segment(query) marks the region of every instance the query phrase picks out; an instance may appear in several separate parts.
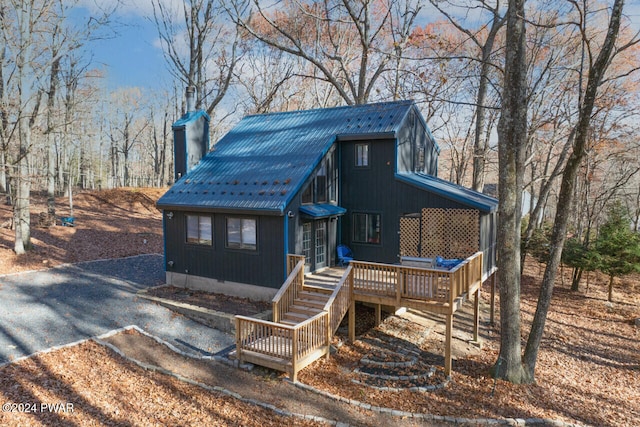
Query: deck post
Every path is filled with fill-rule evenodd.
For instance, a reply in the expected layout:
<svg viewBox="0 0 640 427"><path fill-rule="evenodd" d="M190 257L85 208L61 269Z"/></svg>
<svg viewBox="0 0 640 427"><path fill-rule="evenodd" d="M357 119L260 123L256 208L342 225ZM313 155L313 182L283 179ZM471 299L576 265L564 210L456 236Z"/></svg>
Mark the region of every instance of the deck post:
<svg viewBox="0 0 640 427"><path fill-rule="evenodd" d="M349 317L349 333L348 331L349 337L349 341L353 343L355 340L355 312L356 308L355 305L355 301L352 297L350 304L349 311L348 309Z"/></svg>
<svg viewBox="0 0 640 427"><path fill-rule="evenodd" d="M381 322L381 304L376 304L375 307L375 320L376 326L379 326Z"/></svg>
<svg viewBox="0 0 640 427"><path fill-rule="evenodd" d="M236 327L236 356L238 360L240 366L241 363L242 365L242 357L241 338L242 332L240 328L241 327L241 323L240 319L236 317L235 319Z"/></svg>
<svg viewBox="0 0 640 427"><path fill-rule="evenodd" d="M298 341L298 329L297 327L292 330L291 354L291 364L292 364L291 368L292 372L291 375L291 379L294 383L297 382L297 363Z"/></svg>
<svg viewBox="0 0 640 427"><path fill-rule="evenodd" d="M330 356L331 340L332 336L331 319L331 312L327 312L327 316L325 316L326 322L326 351L325 360L329 360Z"/></svg>
<svg viewBox="0 0 640 427"><path fill-rule="evenodd" d="M446 319L445 342L445 375L450 377L452 370L452 340L453 318L453 313L451 312L446 314Z"/></svg>
<svg viewBox="0 0 640 427"><path fill-rule="evenodd" d="M479 317L480 295L481 289L480 285L474 294L474 324L473 341L477 343L479 340Z"/></svg>
<svg viewBox="0 0 640 427"><path fill-rule="evenodd" d="M406 278L406 274L405 270L398 266L396 274L397 279L396 288L396 305L395 309L397 310L401 305L401 300L403 292L405 289Z"/></svg>

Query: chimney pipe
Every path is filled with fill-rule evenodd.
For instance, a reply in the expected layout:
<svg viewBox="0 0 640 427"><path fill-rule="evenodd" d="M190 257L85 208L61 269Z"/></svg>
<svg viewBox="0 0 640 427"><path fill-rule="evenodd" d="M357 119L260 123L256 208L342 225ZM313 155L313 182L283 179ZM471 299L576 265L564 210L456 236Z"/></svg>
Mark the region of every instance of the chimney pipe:
<svg viewBox="0 0 640 427"><path fill-rule="evenodd" d="M189 113L195 111L195 87L193 86L188 86L186 89L186 112Z"/></svg>

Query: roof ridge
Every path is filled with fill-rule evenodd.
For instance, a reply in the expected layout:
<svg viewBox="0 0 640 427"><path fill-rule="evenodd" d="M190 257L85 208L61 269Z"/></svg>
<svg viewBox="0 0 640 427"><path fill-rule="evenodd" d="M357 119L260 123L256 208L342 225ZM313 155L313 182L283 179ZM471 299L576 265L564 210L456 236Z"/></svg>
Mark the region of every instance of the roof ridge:
<svg viewBox="0 0 640 427"><path fill-rule="evenodd" d="M386 101L363 104L343 105L332 107L320 107L301 110L283 111L278 112L260 113L246 115L242 118L261 117L279 115L296 115L314 113L321 111L348 109L368 108L375 107L380 107L388 105L410 105L415 104L415 101L411 99L404 99L406 100Z"/></svg>

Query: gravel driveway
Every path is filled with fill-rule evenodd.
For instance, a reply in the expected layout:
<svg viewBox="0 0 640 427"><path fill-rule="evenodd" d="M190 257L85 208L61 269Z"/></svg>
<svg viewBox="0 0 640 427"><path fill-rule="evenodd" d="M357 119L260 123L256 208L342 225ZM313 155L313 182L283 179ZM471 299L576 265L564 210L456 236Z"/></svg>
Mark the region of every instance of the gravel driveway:
<svg viewBox="0 0 640 427"><path fill-rule="evenodd" d="M150 301L135 296L137 291L164 283L163 257L159 255L143 255L127 258L87 262L53 268L46 270L0 276L0 364L54 346L66 344L107 332L111 330L134 324L190 354L201 355L211 355L233 344L235 340L232 336L192 321Z"/></svg>

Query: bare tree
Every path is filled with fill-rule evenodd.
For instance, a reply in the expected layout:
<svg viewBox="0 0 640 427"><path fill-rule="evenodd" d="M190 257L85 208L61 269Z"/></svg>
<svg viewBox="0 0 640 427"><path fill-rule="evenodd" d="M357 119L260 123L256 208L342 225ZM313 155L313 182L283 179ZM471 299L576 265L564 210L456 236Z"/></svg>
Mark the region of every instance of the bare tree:
<svg viewBox="0 0 640 427"><path fill-rule="evenodd" d="M264 3L257 0L228 0L227 7L232 19L250 35L274 48L303 59L313 66L314 72L304 76L327 83L335 89L343 101L349 105L366 103L370 98L380 76L399 66L401 60L422 5L422 1L394 0L384 3L367 0L350 1L346 0L332 0L305 2L290 1L275 8L264 7Z"/></svg>
<svg viewBox="0 0 640 427"><path fill-rule="evenodd" d="M472 188L477 191L482 191L484 186L486 159L489 148L489 139L490 129L486 129L487 101L487 93L491 85L490 77L493 71L500 66L493 60L495 45L499 31L504 25L506 17L502 8L500 1L488 2L484 0L476 0L467 7L487 12L489 23L478 30L472 30L466 27L447 10L457 6L448 0L444 1L430 0L431 4L439 10L458 30L467 35L469 39L478 47L480 55L477 59L480 63L479 81L476 96L475 126L473 150L473 171Z"/></svg>
<svg viewBox="0 0 640 427"><path fill-rule="evenodd" d="M239 57L238 53L239 37L237 28L224 19L224 10L218 0L191 0L183 2L181 14L183 21L179 23L175 16L181 12L172 9L165 1L153 0L154 20L161 40L164 53L174 76L186 86L197 87L196 108L203 108L210 116L222 100L230 86Z"/></svg>
<svg viewBox="0 0 640 427"><path fill-rule="evenodd" d="M589 71L578 118L575 128L574 139L572 145L573 149L563 173L559 199L571 205L574 195L575 178L586 153L590 125L600 86L605 79L605 75L613 57L619 52L639 42L637 37L616 49L616 42L621 24L624 0L615 0L611 10L606 36L598 53L589 52ZM555 280L566 236L567 226L569 222L569 209L557 209L551 239L551 246L549 260L545 270L535 313L524 356L524 362L529 375L534 376L538 352L551 299Z"/></svg>

